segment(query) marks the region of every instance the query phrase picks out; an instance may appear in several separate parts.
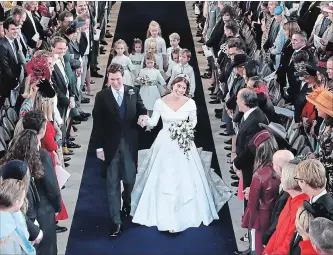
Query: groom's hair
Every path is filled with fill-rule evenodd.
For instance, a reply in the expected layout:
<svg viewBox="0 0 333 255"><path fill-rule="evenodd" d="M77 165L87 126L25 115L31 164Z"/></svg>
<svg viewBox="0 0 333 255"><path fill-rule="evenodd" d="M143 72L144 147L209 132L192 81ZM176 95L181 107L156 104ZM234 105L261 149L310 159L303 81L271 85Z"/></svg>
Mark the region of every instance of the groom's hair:
<svg viewBox="0 0 333 255"><path fill-rule="evenodd" d="M120 72L123 77L124 75L124 69L122 65L116 63L112 63L112 65L111 63L107 69L107 73L109 74L110 73L114 73L112 74L119 72Z"/></svg>

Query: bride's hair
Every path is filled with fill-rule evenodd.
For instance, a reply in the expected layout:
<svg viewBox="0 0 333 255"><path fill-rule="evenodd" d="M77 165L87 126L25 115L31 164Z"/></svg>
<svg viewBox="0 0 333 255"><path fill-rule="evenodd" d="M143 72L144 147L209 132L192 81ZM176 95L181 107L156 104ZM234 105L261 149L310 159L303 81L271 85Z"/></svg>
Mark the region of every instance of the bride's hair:
<svg viewBox="0 0 333 255"><path fill-rule="evenodd" d="M171 86L170 94L171 92L172 91L175 84L180 82L184 82L186 85L185 97L186 96L190 95L189 94L190 85L188 80L186 78L182 77L176 77L172 82L170 88Z"/></svg>

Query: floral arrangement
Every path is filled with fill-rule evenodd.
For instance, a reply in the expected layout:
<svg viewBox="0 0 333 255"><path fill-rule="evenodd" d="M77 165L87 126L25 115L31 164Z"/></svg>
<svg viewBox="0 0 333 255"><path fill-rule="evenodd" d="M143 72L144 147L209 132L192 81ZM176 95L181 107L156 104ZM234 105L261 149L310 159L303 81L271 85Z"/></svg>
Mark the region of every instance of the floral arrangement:
<svg viewBox="0 0 333 255"><path fill-rule="evenodd" d="M139 81L142 86L149 86L153 83L152 82L148 76L146 75L144 76L139 78Z"/></svg>
<svg viewBox="0 0 333 255"><path fill-rule="evenodd" d="M177 140L179 146L182 151L183 149L183 151L187 158L188 160L188 151L190 151L192 143L194 140L194 129L192 124L186 120L182 120L184 121L173 123L172 123L169 129L170 133L170 136L172 140Z"/></svg>

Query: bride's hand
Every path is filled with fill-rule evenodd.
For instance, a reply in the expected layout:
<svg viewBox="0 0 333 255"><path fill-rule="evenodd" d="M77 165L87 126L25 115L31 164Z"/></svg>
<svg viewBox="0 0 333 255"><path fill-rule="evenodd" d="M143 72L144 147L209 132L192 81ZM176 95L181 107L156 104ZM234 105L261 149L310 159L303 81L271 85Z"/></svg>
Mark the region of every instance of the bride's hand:
<svg viewBox="0 0 333 255"><path fill-rule="evenodd" d="M143 127L147 126L147 124L148 116L146 115L141 115L140 117L139 115L138 124L139 125L143 128Z"/></svg>

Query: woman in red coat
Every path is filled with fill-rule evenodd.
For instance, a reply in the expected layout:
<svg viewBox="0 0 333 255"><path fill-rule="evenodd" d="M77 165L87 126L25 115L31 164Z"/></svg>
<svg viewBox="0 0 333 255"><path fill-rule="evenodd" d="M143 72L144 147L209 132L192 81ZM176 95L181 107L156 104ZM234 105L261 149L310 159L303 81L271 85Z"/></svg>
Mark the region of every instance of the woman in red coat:
<svg viewBox="0 0 333 255"><path fill-rule="evenodd" d="M296 229L295 223L297 210L301 206L305 200L309 200L309 198L306 194L302 193L301 189L298 184L294 178L296 175L296 171L295 171L297 164L292 163L288 163L282 170L281 181L281 185L284 191L286 191L290 196L287 201L285 206L282 211L279 217L277 226L275 231L264 250L263 254L268 255L287 255L289 252L290 242Z"/></svg>
<svg viewBox="0 0 333 255"><path fill-rule="evenodd" d="M42 98L42 100L41 105L37 108L40 108L44 114L47 120L46 130L44 138L41 141L41 147L47 151L50 155L51 156L54 168L55 170L56 165L59 164L59 160L57 154L56 154L58 147L58 145L55 140L56 135L56 131L51 121L53 121L53 115L54 99L52 98ZM68 214L64 204L62 200L62 208L60 212L56 217L56 221L68 219Z"/></svg>
<svg viewBox="0 0 333 255"><path fill-rule="evenodd" d="M251 231L251 235L255 245L250 245L256 249L251 249L257 255L261 255L264 249L262 242L262 233L267 230L272 209L279 192L280 181L273 170L272 161L273 155L278 147L273 135L268 130L263 130L256 134L250 143L253 144L256 149L254 172L252 179L248 200L248 204L242 222L242 227L247 228Z"/></svg>

